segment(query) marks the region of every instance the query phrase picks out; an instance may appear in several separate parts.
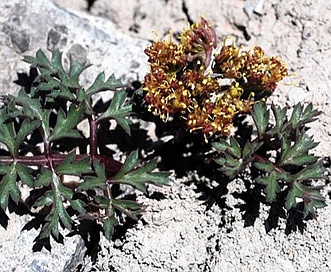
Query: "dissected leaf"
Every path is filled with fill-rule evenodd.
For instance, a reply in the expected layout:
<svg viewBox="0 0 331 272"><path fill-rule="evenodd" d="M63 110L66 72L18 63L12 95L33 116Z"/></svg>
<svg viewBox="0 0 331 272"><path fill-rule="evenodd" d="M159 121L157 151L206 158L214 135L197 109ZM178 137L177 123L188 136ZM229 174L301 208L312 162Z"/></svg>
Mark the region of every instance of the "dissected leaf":
<svg viewBox="0 0 331 272"><path fill-rule="evenodd" d="M70 79L70 86L74 86L79 87L79 78L82 72L86 70L87 68L91 66L91 64L82 63L74 60L71 57L70 62L70 66L68 76L69 81Z"/></svg>
<svg viewBox="0 0 331 272"><path fill-rule="evenodd" d="M93 198L95 202L99 204L100 207L104 209L108 208L110 203L110 199L106 197L101 195L96 195L98 196L94 196L94 198Z"/></svg>
<svg viewBox="0 0 331 272"><path fill-rule="evenodd" d="M32 169L20 163L16 163L16 166L15 166L17 173L20 178L22 182L23 183L29 186L29 187L33 187L34 185L34 178L32 175Z"/></svg>
<svg viewBox="0 0 331 272"><path fill-rule="evenodd" d="M290 117L290 122L294 127L298 125L300 121L300 119L303 109L303 105L301 103L297 103L299 104L296 104L292 112L291 119Z"/></svg>
<svg viewBox="0 0 331 272"><path fill-rule="evenodd" d="M13 156L16 152L15 153L16 148L16 143L15 138L16 134L15 132L13 123L7 120L5 111L2 108L0 111L0 123L1 127L0 132L0 142L4 144L8 149L8 150Z"/></svg>
<svg viewBox="0 0 331 272"><path fill-rule="evenodd" d="M83 182L78 185L78 189L81 191L85 191L91 189L99 188L104 190L105 188L106 190L106 183L107 179L104 165L100 163L101 162L95 160L93 164L96 176L86 176L83 178Z"/></svg>
<svg viewBox="0 0 331 272"><path fill-rule="evenodd" d="M63 138L80 138L81 136L78 130L76 129L75 128L79 122L81 122L83 118L83 106L79 107L74 106L73 103L70 107L69 111L66 115L62 109L60 109L57 115L57 121L55 126L50 137L50 141L54 141Z"/></svg>
<svg viewBox="0 0 331 272"><path fill-rule="evenodd" d="M36 57L30 56L24 56L23 61L28 62L26 63L32 64L32 67L39 67L47 69L50 69L51 67L51 63L45 54L41 49L39 49L36 54Z"/></svg>
<svg viewBox="0 0 331 272"><path fill-rule="evenodd" d="M51 59L49 59L42 50L38 50L36 57L28 56L24 56L23 60L31 64L38 69L42 73L34 81L39 83L38 90L54 90L55 92L50 93L50 97L56 97L60 96L71 100L75 98L74 94L79 87L79 77L82 72L90 66L85 63L81 63L74 60L70 58L70 67L68 72L64 69L62 61L62 55L63 53L58 50L54 50L52 53Z"/></svg>
<svg viewBox="0 0 331 272"><path fill-rule="evenodd" d="M31 121L27 119L24 119L16 135L15 140L15 150L14 154L16 155L18 154L18 150L20 146L26 137L31 134L41 125L41 121L39 120L35 120Z"/></svg>
<svg viewBox="0 0 331 272"><path fill-rule="evenodd" d="M42 196L37 199L33 205L35 207L51 206L53 203L53 191L47 190Z"/></svg>
<svg viewBox="0 0 331 272"><path fill-rule="evenodd" d="M109 106L105 112L98 118L99 120L110 119L115 119L117 122L124 130L129 136L130 134L130 127L131 121L127 118L131 113L132 115L132 105L129 103L125 103L126 95L125 90L120 90L115 93L110 105Z"/></svg>
<svg viewBox="0 0 331 272"><path fill-rule="evenodd" d="M46 222L41 231L40 239L41 238L46 238L50 236L52 233L58 240L59 234L59 225L60 221L62 222L66 229L71 230L72 219L71 218L65 208L61 200L60 196L54 196L54 199L53 206L50 214L47 215L45 219Z"/></svg>
<svg viewBox="0 0 331 272"><path fill-rule="evenodd" d="M276 107L273 103L271 107L271 108L275 118L275 124L273 128L271 129L270 133L274 134L279 133L284 129L284 126L283 126L286 121L286 116L287 110L285 106L284 108Z"/></svg>
<svg viewBox="0 0 331 272"><path fill-rule="evenodd" d="M252 113L252 116L259 135L261 137L265 132L269 121L269 117L270 113L266 106L264 102L259 102L255 104L254 105Z"/></svg>
<svg viewBox="0 0 331 272"><path fill-rule="evenodd" d="M22 115L28 116L27 117L31 120L39 120L41 123L41 127L43 131L43 137L45 138L49 138L50 134L49 118L51 111L50 109L43 109L39 100L40 99L32 98L22 89L21 89L17 97L14 98L15 103L18 105L22 106Z"/></svg>
<svg viewBox="0 0 331 272"><path fill-rule="evenodd" d="M0 182L0 205L3 210L5 210L8 206L9 196L17 204L20 198L20 191L17 185L16 181L17 177L16 164L14 163L6 166L2 166L1 172L5 173L1 181Z"/></svg>
<svg viewBox="0 0 331 272"><path fill-rule="evenodd" d="M265 191L266 196L266 200L269 202L273 202L276 200L277 194L278 193L281 191L281 188L278 183L277 176L274 171L267 176L262 176L255 179L256 182L258 183L266 186L264 191Z"/></svg>
<svg viewBox="0 0 331 272"><path fill-rule="evenodd" d="M294 175L295 179L297 180L301 180L320 179L324 179L325 177L325 173L324 175L325 170L322 166L320 162L315 162L317 163L311 164L305 167L299 172Z"/></svg>
<svg viewBox="0 0 331 272"><path fill-rule="evenodd" d="M59 176L54 173L53 172L51 181L52 185L52 191L46 196L51 199L51 201L46 199L44 196L40 198L45 199L42 203L40 200L35 204L39 205L43 203L52 202L52 207L50 213L45 217L46 222L41 231L40 238L45 238L53 234L57 239L59 235L59 228L60 220L66 229L71 230L72 220L66 209L64 205L64 200L70 200L72 207L83 213L85 210L82 205L82 203L76 201L72 202L73 193L70 189L63 186L60 180Z"/></svg>
<svg viewBox="0 0 331 272"><path fill-rule="evenodd" d="M254 166L259 170L270 173L271 172L274 170L274 164L273 166L272 162L268 161L266 162L254 162Z"/></svg>
<svg viewBox="0 0 331 272"><path fill-rule="evenodd" d="M230 137L230 147L228 151L229 151L234 157L239 158L241 157L241 150L240 146L238 142L235 138L236 137Z"/></svg>
<svg viewBox="0 0 331 272"><path fill-rule="evenodd" d="M52 171L45 167L42 167L40 174L37 177L35 184L36 187L42 186L46 186L45 187L50 185L52 178Z"/></svg>
<svg viewBox="0 0 331 272"><path fill-rule="evenodd" d="M87 89L86 94L89 97L94 94L102 91L111 90L115 90L119 88L123 87L123 83L120 80L116 79L115 75L113 73L105 82L105 76L104 72L101 72L96 78L93 84Z"/></svg>
<svg viewBox="0 0 331 272"><path fill-rule="evenodd" d="M326 206L325 199L321 194L320 192L321 188L320 186L316 187L309 187L304 185L299 182L295 181L297 182L293 182L292 186L289 190L288 194L286 198L285 206L287 210L291 209L297 205L297 199L302 199L302 200L304 204L304 217L306 217L310 214L315 215L315 209L318 208L322 208Z"/></svg>
<svg viewBox="0 0 331 272"><path fill-rule="evenodd" d="M305 133L303 133L298 136L296 140L292 146L290 144L290 140L286 139L283 138L282 156L280 160L280 164L283 165L289 164L294 165L303 165L302 162L312 162L317 158L312 156L308 156L308 151L314 148L319 144L315 142L314 142L312 137L309 136Z"/></svg>
<svg viewBox="0 0 331 272"><path fill-rule="evenodd" d="M134 169L140 162L138 158L138 153L135 151L130 154L126 160L121 170L115 175L111 179L112 182L117 183L121 183L130 185L139 190L143 192L147 192L145 186L148 183L152 183L156 185L168 185L170 181L169 174L170 176L170 172L153 172L156 168L157 163L156 160L153 160L141 167L136 169Z"/></svg>
<svg viewBox="0 0 331 272"><path fill-rule="evenodd" d="M109 240L111 240L112 236L114 232L114 228L118 225L118 221L115 216L115 211L111 208L109 208L108 211L106 219L103 220L103 227L105 235L105 237Z"/></svg>
<svg viewBox="0 0 331 272"><path fill-rule="evenodd" d="M131 218L135 220L138 220L137 215L139 215L141 212L141 206L135 201L128 200L124 199L112 199L112 201L111 202L113 207L118 210L125 214Z"/></svg>
<svg viewBox="0 0 331 272"><path fill-rule="evenodd" d="M56 171L58 174L73 175L80 176L84 174L89 174L93 172L93 171L90 164L90 157L88 156L85 157L80 160L76 161L75 160L76 156L74 152L70 152L72 153L69 153L65 160L56 167Z"/></svg>
<svg viewBox="0 0 331 272"><path fill-rule="evenodd" d="M213 148L214 148L220 152L225 152L229 149L231 148L229 143L225 140L224 139L220 139L220 140L216 142L212 142L211 144Z"/></svg>

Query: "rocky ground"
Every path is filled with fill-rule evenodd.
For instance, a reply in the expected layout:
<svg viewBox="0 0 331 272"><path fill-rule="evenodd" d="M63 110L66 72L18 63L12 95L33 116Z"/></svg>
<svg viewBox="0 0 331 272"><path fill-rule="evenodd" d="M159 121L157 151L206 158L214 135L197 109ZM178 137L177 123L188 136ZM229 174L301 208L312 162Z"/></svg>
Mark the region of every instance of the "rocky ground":
<svg viewBox="0 0 331 272"><path fill-rule="evenodd" d="M17 72L27 72L27 66L20 62L22 55L35 53L38 48L58 48L80 60L87 60L95 65L85 74L84 81L89 84L97 72L104 70L109 74L113 72L125 81L141 80L147 71L147 65L143 50L155 36L152 31L156 31L161 38L167 35L170 29L175 33L202 15L214 24L220 40L229 35L237 37L237 43L249 46L260 45L268 55L279 55L287 64L292 74L289 80L281 84L271 99L275 103L291 107L298 102L311 102L323 113L318 121L313 124L311 130L315 138L320 144L315 151L320 156L329 157L331 142L330 118L331 54L330 1L280 0L253 1L173 0L138 1L126 0L116 1L96 0L90 8L86 1L53 0L23 1L12 0L0 2L0 57L4 66L0 81L1 94L16 92L18 87L13 83L17 78ZM97 262L93 264L87 259L83 259L82 241L77 237L66 238L63 246L52 242L52 254L45 250L31 254L31 249L36 233L35 229L20 231L29 219L10 214L11 221L6 230L0 228L0 271L141 271L145 272L164 271L331 271L331 226L330 185L329 180L323 192L329 206L318 211L317 220L302 221L294 231L290 221L282 217L278 218L277 227L271 228L273 218L270 214L270 206L263 204L257 206L251 200L254 190L246 187L242 180L229 184L227 193L215 204L200 190L193 173L188 177L175 180L171 187L161 189L163 198L149 198L139 194L139 201L148 207L139 222L113 241L102 240ZM247 207L247 198L253 206Z"/></svg>

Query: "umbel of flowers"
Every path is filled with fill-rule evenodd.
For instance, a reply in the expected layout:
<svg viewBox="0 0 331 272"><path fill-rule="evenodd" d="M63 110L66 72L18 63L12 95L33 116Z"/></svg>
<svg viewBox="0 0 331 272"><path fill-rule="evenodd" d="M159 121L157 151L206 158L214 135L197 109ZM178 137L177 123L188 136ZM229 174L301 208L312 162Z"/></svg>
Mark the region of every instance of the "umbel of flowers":
<svg viewBox="0 0 331 272"><path fill-rule="evenodd" d="M275 89L278 82L288 75L287 69L280 59L276 57L268 57L264 55L264 51L258 46L250 50L245 50L241 47L237 47L234 42L228 45L228 39L225 39L219 52L214 53L217 47L217 38L214 30L207 20L201 18L199 22L194 23L189 29L184 29L179 38L180 44L175 43L170 36L167 40L153 42L150 47L146 48L145 53L149 57L150 71L144 78L143 89L146 93L145 98L149 108L152 111L165 121L173 114L178 113L185 120L187 128L191 131L201 131L206 137L215 134L221 134L228 135L233 125L233 120L236 115L250 112L252 107L255 102L271 95ZM227 85L222 84L225 78L229 79Z"/></svg>

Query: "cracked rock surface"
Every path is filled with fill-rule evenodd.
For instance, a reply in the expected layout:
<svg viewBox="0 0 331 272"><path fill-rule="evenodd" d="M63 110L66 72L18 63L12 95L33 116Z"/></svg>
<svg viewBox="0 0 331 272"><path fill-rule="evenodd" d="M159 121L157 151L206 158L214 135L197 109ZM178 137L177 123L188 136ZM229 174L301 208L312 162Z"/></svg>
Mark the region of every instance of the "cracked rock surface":
<svg viewBox="0 0 331 272"><path fill-rule="evenodd" d="M88 1L53 0L23 1L25 0L0 1L0 57L4 66L0 81L0 94L15 93L18 89L14 82L17 78L16 72L27 72L27 65L21 62L22 55L34 54L38 48L63 50L66 57L72 56L80 60L86 60L94 65L83 77L88 85L102 69L108 74L114 73L125 81L142 80L147 70L146 58L143 51L150 41L167 36L170 30L175 34L202 15L214 24L220 42L228 35L236 37L237 43L246 46L260 45L268 55L279 55L287 64L293 75L276 90L269 101L290 107L299 102L313 102L314 106L323 112L318 122L313 123L311 130L319 144L315 152L320 156L330 156L331 144L331 97L330 93L331 83L331 2L319 0L256 1L172 0L126 0L116 1L96 0L88 10ZM304 221L301 228L288 232L290 222L284 218L278 218L277 227L267 231L269 224L274 224L270 217L270 206L263 204L247 208L243 199L254 198L254 192L240 180L229 184L227 194L222 196L223 206L215 204L209 206L206 197L189 178L175 180L172 186L161 190L164 197L152 199L139 194L138 200L147 207L141 220L115 241L108 242L103 239L97 262L93 264L87 259L83 260L81 241L76 237L65 237L64 244L52 244L52 254L45 250L35 253L31 252L36 230L22 231L29 218L10 215L11 219L6 231L0 227L0 271L135 271L139 272L174 271L276 271L280 272L309 271L331 271L331 221L330 184L328 183L323 192L329 206L318 211L317 220ZM245 197L237 196L244 193Z"/></svg>

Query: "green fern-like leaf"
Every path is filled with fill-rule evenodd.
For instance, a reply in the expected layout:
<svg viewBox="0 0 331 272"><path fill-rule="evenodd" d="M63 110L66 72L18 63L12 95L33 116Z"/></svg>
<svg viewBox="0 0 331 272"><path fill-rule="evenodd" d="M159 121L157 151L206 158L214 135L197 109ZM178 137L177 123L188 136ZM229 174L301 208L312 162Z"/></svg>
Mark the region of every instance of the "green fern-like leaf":
<svg viewBox="0 0 331 272"><path fill-rule="evenodd" d="M81 176L85 174L89 174L93 173L93 171L90 164L90 157L88 156L85 157L80 160L75 161L76 156L74 152L71 152L66 158L63 162L56 166L56 173L63 175L70 175Z"/></svg>
<svg viewBox="0 0 331 272"><path fill-rule="evenodd" d="M114 74L112 74L105 82L105 76L104 72L101 72L96 78L92 85L87 89L86 93L87 97L91 97L92 95L102 91L111 90L116 90L119 88L123 87L123 83L114 76Z"/></svg>
<svg viewBox="0 0 331 272"><path fill-rule="evenodd" d="M17 204L20 198L20 191L17 185L16 181L17 177L16 164L14 163L10 165L2 165L0 168L0 173L4 174L1 181L0 182L0 205L3 210L5 210L8 206L9 197Z"/></svg>
<svg viewBox="0 0 331 272"><path fill-rule="evenodd" d="M315 209L318 208L322 208L326 206L325 199L321 194L320 191L322 187L318 186L314 187L309 187L304 185L297 181L295 182L294 182L289 190L288 194L286 198L285 206L287 210L296 207L297 203L297 199L302 199L304 204L304 217L307 217L311 213L314 217L315 215Z"/></svg>
<svg viewBox="0 0 331 272"><path fill-rule="evenodd" d="M100 161L95 160L93 164L94 169L95 173L95 176L84 176L83 181L83 182L78 185L78 190L81 191L86 191L86 190L99 188L103 190L107 189L106 188L107 177L106 176L105 169L104 165L99 162Z"/></svg>
<svg viewBox="0 0 331 272"><path fill-rule="evenodd" d="M125 90L120 90L115 93L110 105L106 111L97 119L101 120L110 119L115 119L117 123L121 126L128 135L130 135L130 126L131 122L130 121L127 117L132 114L132 104L128 103L125 103L126 93L125 95Z"/></svg>
<svg viewBox="0 0 331 272"><path fill-rule="evenodd" d="M138 158L138 152L134 151L129 155L120 171L115 175L111 178L111 182L116 183L128 184L137 189L145 193L146 193L146 184L151 183L157 185L168 185L170 181L169 177L170 173L168 172L153 172L156 168L157 164L156 160L151 161L143 166L135 169L135 167L139 165L140 161Z"/></svg>
<svg viewBox="0 0 331 272"><path fill-rule="evenodd" d="M261 137L265 132L266 131L269 120L269 117L270 113L266 106L264 102L260 102L255 104L252 112L252 116L256 127L258 132L259 137Z"/></svg>
<svg viewBox="0 0 331 272"><path fill-rule="evenodd" d="M280 160L280 164L283 165L291 164L292 165L303 165L307 163L311 163L316 161L317 159L318 158L312 155L308 155L308 151L314 148L319 144L315 142L314 142L311 136L309 136L305 133L303 133L298 136L294 144L292 145L291 146L290 139L283 138L282 140L283 144L282 149L282 155Z"/></svg>
<svg viewBox="0 0 331 272"><path fill-rule="evenodd" d="M84 114L83 116L84 111L83 106L79 107L77 107L73 105L72 104L69 110L69 111L66 115L62 109L61 108L57 114L57 121L55 126L52 132L50 137L50 141L53 141L64 138L80 138L81 136L79 132L76 128L77 124L82 121Z"/></svg>

